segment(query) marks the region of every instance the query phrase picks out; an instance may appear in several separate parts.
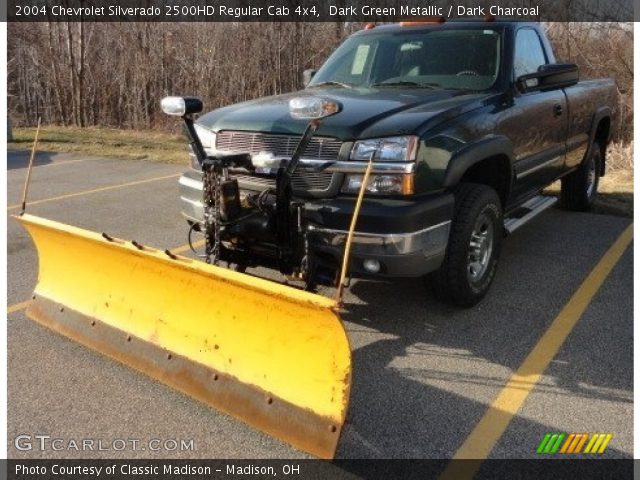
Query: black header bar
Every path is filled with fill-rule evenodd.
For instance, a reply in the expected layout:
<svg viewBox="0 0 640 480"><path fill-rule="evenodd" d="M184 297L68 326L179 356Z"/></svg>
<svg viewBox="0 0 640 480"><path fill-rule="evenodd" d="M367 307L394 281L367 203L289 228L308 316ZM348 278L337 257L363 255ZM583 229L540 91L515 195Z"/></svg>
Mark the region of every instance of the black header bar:
<svg viewBox="0 0 640 480"><path fill-rule="evenodd" d="M261 21L280 22L353 22L444 21L458 18L475 19L491 18L521 21L542 21L611 22L634 21L633 0L455 0L451 1L397 0L219 0L7 0L6 17L0 20L13 22L54 21L119 22L150 21L175 22L253 22Z"/></svg>
<svg viewBox="0 0 640 480"><path fill-rule="evenodd" d="M0 461L0 471L6 468L8 480L65 480L96 479L100 480L129 479L147 480L168 478L190 480L203 480L240 478L269 479L275 478L310 479L343 479L372 478L397 479L423 479L437 478L450 464L450 460L336 460L332 461L312 460L171 460L167 459L149 460L18 460ZM468 468L473 472L477 471L474 479L501 479L538 480L567 478L624 480L633 478L634 461L630 459L622 460L599 460L577 458L558 460L542 459L520 460L455 460L457 470Z"/></svg>

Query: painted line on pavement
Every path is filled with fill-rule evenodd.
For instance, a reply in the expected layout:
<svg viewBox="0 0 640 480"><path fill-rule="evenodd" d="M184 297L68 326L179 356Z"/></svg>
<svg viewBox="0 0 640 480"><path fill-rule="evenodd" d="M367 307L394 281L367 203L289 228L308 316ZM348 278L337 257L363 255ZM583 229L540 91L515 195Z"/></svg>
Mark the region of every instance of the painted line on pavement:
<svg viewBox="0 0 640 480"><path fill-rule="evenodd" d="M618 237L578 288L525 359L516 372L512 375L479 422L457 451L441 476L439 480L468 479L473 478L483 462L488 456L543 375L545 371L597 293L632 241L633 237L633 224L630 224ZM460 462L455 460L475 459L475 462Z"/></svg>

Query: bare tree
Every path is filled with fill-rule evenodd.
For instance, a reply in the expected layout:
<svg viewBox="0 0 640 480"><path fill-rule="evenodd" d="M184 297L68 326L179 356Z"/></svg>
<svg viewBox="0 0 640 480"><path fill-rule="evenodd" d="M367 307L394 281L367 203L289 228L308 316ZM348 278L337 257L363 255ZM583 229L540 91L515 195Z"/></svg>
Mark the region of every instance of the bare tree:
<svg viewBox="0 0 640 480"><path fill-rule="evenodd" d="M208 108L300 89L303 69L318 67L344 37L363 25L346 22L324 23L75 23L51 22L47 23L9 23L8 28L8 88L10 95L10 111L15 125L34 125L40 114L44 123L67 125L98 125L122 128L168 128L169 123L159 110L159 100L167 94L186 94L202 96ZM548 23L546 27L559 59L579 63L582 78L615 77L621 95L619 140L632 139L633 53L633 25L624 23L593 23Z"/></svg>

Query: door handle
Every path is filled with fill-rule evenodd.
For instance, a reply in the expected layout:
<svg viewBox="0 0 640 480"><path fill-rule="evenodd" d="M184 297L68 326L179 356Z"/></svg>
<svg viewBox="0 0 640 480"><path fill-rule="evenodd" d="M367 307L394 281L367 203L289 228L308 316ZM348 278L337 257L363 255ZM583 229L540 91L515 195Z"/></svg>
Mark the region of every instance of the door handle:
<svg viewBox="0 0 640 480"><path fill-rule="evenodd" d="M554 110L554 114L556 117L561 116L563 112L563 108L561 104L555 104L553 110Z"/></svg>

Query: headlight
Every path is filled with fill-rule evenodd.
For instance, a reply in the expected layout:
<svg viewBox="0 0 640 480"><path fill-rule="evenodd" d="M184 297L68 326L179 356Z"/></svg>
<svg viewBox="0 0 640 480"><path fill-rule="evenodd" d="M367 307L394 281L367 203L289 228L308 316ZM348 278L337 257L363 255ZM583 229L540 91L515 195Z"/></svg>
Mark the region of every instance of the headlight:
<svg viewBox="0 0 640 480"><path fill-rule="evenodd" d="M415 160L418 141L418 137L414 136L397 136L383 138L358 141L353 146L350 157L353 160L368 161L371 155L375 152L375 160L393 162L411 161Z"/></svg>
<svg viewBox="0 0 640 480"><path fill-rule="evenodd" d="M210 130L198 124L194 124L195 130L200 140L202 145L206 150L213 150L215 147L215 142L216 134ZM212 154L208 151L207 154Z"/></svg>
<svg viewBox="0 0 640 480"><path fill-rule="evenodd" d="M414 193L414 179L413 174L370 174L365 193L384 195L409 195ZM363 174L347 174L345 178L342 189L342 193L357 194L362 186Z"/></svg>
<svg viewBox="0 0 640 480"><path fill-rule="evenodd" d="M211 156L214 155L215 149L215 142L216 134L210 130L204 127L197 124L194 124L195 131L198 136L206 154ZM196 170L201 170L201 167L195 154L189 144L189 157L191 169L192 168Z"/></svg>

